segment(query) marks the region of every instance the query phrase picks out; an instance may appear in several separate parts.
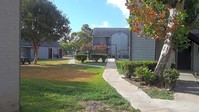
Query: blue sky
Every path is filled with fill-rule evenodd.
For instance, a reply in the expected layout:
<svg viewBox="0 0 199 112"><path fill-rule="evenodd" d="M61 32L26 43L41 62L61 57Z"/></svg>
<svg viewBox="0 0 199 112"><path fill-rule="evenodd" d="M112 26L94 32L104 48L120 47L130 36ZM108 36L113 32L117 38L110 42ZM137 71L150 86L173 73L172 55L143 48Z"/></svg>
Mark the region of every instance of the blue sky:
<svg viewBox="0 0 199 112"><path fill-rule="evenodd" d="M53 0L53 2L57 7L60 10L68 17L71 23L70 22L70 27L71 27L73 32L80 31L83 24L88 24L91 28L98 27L127 27L128 25L126 21L126 19L128 16L128 11L126 8L125 4L125 0Z"/></svg>

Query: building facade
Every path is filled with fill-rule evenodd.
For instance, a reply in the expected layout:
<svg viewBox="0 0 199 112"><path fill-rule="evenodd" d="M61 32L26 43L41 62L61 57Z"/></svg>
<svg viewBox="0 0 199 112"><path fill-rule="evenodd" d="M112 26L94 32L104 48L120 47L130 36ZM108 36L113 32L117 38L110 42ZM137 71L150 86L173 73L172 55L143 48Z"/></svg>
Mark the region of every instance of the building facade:
<svg viewBox="0 0 199 112"><path fill-rule="evenodd" d="M104 43L108 47L107 54L111 56L112 58L112 56L120 58L128 58L128 45L129 29L127 28L94 28L92 33L94 38L93 39L93 44L94 46L100 44L100 43Z"/></svg>
<svg viewBox="0 0 199 112"><path fill-rule="evenodd" d="M124 59L124 58L128 59L129 53L129 35L130 33L128 28L94 28L93 31L93 37L94 37L93 41L93 45L97 45L102 42L108 46L108 50L107 52L110 56L110 57L114 56L118 59ZM146 38L142 37L138 37L138 35L134 33L132 33L132 60L158 60L162 49L163 43L163 41L159 40L154 40L150 37ZM182 52L176 52L174 55L173 62L175 62L178 69L183 70L189 70L199 72L199 31L197 30L193 30L188 37L191 41L190 43L191 45L190 47L186 49Z"/></svg>
<svg viewBox="0 0 199 112"><path fill-rule="evenodd" d="M62 58L62 49L61 45L57 42L45 42L39 47L39 51L38 55L39 59L55 59ZM20 57L26 57L30 59L34 59L34 49L32 45L27 42L23 40L20 40Z"/></svg>
<svg viewBox="0 0 199 112"><path fill-rule="evenodd" d="M20 0L0 0L0 50L1 53L0 58L0 62L1 60L0 69L0 112L19 112L19 47L20 27Z"/></svg>

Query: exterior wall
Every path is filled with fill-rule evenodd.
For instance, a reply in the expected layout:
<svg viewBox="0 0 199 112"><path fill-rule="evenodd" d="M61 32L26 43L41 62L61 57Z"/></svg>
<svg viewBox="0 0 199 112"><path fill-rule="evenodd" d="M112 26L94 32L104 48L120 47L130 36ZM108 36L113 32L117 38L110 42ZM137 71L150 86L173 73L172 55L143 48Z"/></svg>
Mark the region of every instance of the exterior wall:
<svg viewBox="0 0 199 112"><path fill-rule="evenodd" d="M116 33L112 35L111 40L111 52L112 54L116 54L116 45L117 47L117 51L118 55L121 54L125 54L126 51L128 55L128 35L127 35L123 33Z"/></svg>
<svg viewBox="0 0 199 112"><path fill-rule="evenodd" d="M40 47L39 50L39 57L38 55L39 59L48 59L49 58L48 55L48 49L49 47ZM20 56L23 56L21 55L25 56L29 54L29 58L34 59L34 49L31 47L25 47L25 49L29 48L28 51L29 53L23 51L25 50L21 50L21 52ZM49 48L52 48L52 59L57 59L57 54L59 58L59 49L62 49L58 47L51 47ZM22 46L21 49L24 49ZM22 54L26 53L25 54L25 55Z"/></svg>
<svg viewBox="0 0 199 112"><path fill-rule="evenodd" d="M193 46L193 51L194 49L193 54L193 71L198 72L199 72L199 45L198 45L194 43Z"/></svg>
<svg viewBox="0 0 199 112"><path fill-rule="evenodd" d="M156 40L155 46L156 50L155 55L155 60L158 60L162 49L164 43L163 40Z"/></svg>
<svg viewBox="0 0 199 112"><path fill-rule="evenodd" d="M107 38L110 38L108 37L96 37L95 39L94 37L93 44L93 45L97 45L101 42L102 42L107 45L108 45Z"/></svg>
<svg viewBox="0 0 199 112"><path fill-rule="evenodd" d="M48 59L48 47L40 47L39 50L39 56L38 54L39 59Z"/></svg>
<svg viewBox="0 0 199 112"><path fill-rule="evenodd" d="M135 60L155 60L155 41L153 39L149 38L145 39L146 38L138 37L137 35L133 34L133 38L132 42L133 40L132 47L133 45L132 52L132 57L133 55L132 59Z"/></svg>
<svg viewBox="0 0 199 112"><path fill-rule="evenodd" d="M19 17L20 17L19 11L20 5L20 1L18 0L0 0L0 40L1 38L0 45L0 51L1 53L0 58L1 62L0 67L0 112L19 112L19 41L20 33L19 29L20 21Z"/></svg>

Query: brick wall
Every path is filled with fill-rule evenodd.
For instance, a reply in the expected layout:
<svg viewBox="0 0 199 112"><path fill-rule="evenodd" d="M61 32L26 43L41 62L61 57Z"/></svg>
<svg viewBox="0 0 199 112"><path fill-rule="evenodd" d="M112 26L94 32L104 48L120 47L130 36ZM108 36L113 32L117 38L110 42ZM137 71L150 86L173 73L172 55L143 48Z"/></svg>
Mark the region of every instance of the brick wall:
<svg viewBox="0 0 199 112"><path fill-rule="evenodd" d="M19 27L19 14L20 0L0 0L0 112L18 112L19 110L19 38L20 34Z"/></svg>

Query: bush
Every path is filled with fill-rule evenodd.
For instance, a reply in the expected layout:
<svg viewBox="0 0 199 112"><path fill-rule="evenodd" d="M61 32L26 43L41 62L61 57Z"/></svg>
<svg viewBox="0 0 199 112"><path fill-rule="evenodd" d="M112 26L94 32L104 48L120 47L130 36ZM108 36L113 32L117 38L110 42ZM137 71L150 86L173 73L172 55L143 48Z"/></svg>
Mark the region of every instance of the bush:
<svg viewBox="0 0 199 112"><path fill-rule="evenodd" d="M95 62L99 62L97 61L101 58L103 63L104 61L105 63L105 61L107 57L107 55L105 54L92 54L91 56L91 60L92 58Z"/></svg>
<svg viewBox="0 0 199 112"><path fill-rule="evenodd" d="M175 85L176 81L178 78L180 74L179 73L176 69L166 69L163 73L164 83L166 88L173 88Z"/></svg>
<svg viewBox="0 0 199 112"><path fill-rule="evenodd" d="M135 74L137 77L143 81L145 81L146 84L154 84L157 78L156 74L150 70L148 69L150 68L142 66L140 67L135 68L134 76Z"/></svg>
<svg viewBox="0 0 199 112"><path fill-rule="evenodd" d="M75 54L75 59L77 59L77 60L82 62L82 63L87 59L87 55L85 54L77 54L76 56Z"/></svg>
<svg viewBox="0 0 199 112"><path fill-rule="evenodd" d="M135 75L133 73L135 72L135 68L142 66L148 67L150 69L148 70L154 71L155 68L157 64L157 61L152 61L146 60L148 61L127 61L123 62L121 67L122 67L123 73L125 76L126 77L131 78L131 76ZM175 64L173 63L172 62L171 68L175 68Z"/></svg>
<svg viewBox="0 0 199 112"><path fill-rule="evenodd" d="M150 71L151 69L153 71L157 63L156 61L128 61L127 63L127 61L122 64L122 69L125 76L126 77L131 78L131 76L133 76L134 71L135 73L135 68L142 66L148 67Z"/></svg>

